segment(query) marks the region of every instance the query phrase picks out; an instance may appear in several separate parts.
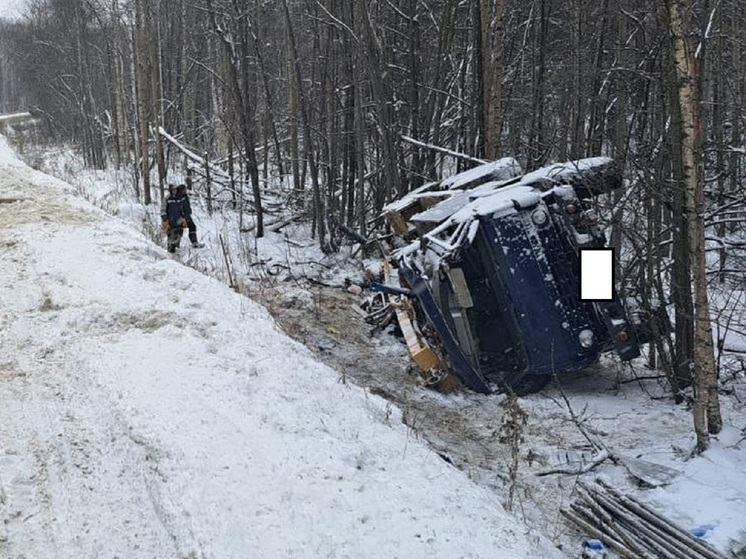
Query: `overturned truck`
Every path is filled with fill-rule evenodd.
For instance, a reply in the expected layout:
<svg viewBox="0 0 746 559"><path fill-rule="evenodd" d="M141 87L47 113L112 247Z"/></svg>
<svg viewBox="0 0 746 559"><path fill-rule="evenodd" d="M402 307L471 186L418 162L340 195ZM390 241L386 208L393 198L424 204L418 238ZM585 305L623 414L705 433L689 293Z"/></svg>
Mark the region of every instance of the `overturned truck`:
<svg viewBox="0 0 746 559"><path fill-rule="evenodd" d="M594 302L580 300L579 249L605 247L606 241L588 201L622 186L621 175L609 158L593 158L552 165L524 175L515 159L507 158L480 166L435 183L429 183L384 208L384 214L394 233L404 244L390 254L385 280L374 286L393 308L412 357L426 378L436 385L455 375L468 388L483 393L509 389L521 394L539 390L557 373L588 368L602 352L615 351L623 361L640 355L634 325L640 321L639 315L629 316L618 300Z"/></svg>

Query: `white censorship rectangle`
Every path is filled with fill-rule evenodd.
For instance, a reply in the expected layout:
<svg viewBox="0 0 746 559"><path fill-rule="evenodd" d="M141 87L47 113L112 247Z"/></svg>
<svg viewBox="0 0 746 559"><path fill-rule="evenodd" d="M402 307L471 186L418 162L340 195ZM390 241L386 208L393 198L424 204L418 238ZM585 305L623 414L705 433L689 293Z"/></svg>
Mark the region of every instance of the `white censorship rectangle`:
<svg viewBox="0 0 746 559"><path fill-rule="evenodd" d="M614 248L594 248L592 249L580 249L580 301L612 301L614 296Z"/></svg>

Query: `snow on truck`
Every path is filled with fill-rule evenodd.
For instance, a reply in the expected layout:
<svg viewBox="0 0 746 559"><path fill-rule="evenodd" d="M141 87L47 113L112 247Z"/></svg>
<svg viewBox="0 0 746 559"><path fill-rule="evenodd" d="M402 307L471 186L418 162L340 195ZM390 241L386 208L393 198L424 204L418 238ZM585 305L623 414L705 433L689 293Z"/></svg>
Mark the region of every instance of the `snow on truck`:
<svg viewBox="0 0 746 559"><path fill-rule="evenodd" d="M372 285L397 320L415 364L432 384L447 384L454 375L467 387L482 394L508 388L522 394L541 389L557 373L584 369L595 363L602 352L613 351L624 361L639 356L638 338L620 301L589 302L579 299L579 249L606 247L606 241L588 201L622 186L621 174L609 158L593 158L552 165L524 175L515 159L508 158L488 163L440 181L424 185L385 207L383 212L395 236L405 243L387 257L383 282ZM368 316L384 316L380 309Z"/></svg>

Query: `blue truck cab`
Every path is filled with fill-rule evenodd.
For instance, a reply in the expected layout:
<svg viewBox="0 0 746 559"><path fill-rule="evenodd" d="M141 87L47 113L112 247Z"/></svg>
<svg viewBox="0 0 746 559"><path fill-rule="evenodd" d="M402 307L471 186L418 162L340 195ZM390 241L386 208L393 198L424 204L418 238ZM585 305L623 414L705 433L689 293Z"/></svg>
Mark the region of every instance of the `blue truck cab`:
<svg viewBox="0 0 746 559"><path fill-rule="evenodd" d="M400 213L434 191L428 206L406 216L407 230L399 229L411 243L395 252L392 260L398 269L400 285L410 292L416 321L422 326L421 331L439 352L446 367L468 387L484 394L499 389L510 389L522 394L542 388L555 374L584 369L594 364L602 352L615 351L623 361L639 356L639 348L634 329L619 301L593 302L580 300L579 249L605 247L606 241L586 201L621 186L621 177L608 158L592 158L547 167L531 173L507 178L494 172L494 164L471 170L465 187L444 191L431 184L414 195L409 202L394 207ZM460 183L452 177L450 184Z"/></svg>

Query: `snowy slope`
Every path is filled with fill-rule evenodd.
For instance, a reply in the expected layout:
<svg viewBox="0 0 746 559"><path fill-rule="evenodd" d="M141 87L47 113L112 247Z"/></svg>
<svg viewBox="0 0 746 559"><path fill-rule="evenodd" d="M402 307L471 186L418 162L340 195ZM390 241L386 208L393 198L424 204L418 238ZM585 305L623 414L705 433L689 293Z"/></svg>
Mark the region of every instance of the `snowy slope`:
<svg viewBox="0 0 746 559"><path fill-rule="evenodd" d="M73 196L70 187L20 164L0 136L0 198L21 200L0 205L0 538L0 558L186 557L209 558L353 557L357 558L560 557L551 544L533 535L502 509L495 497L432 452L401 424L399 411L361 389L341 382L338 374L315 360L308 350L281 334L264 308L178 262L134 230Z"/></svg>

